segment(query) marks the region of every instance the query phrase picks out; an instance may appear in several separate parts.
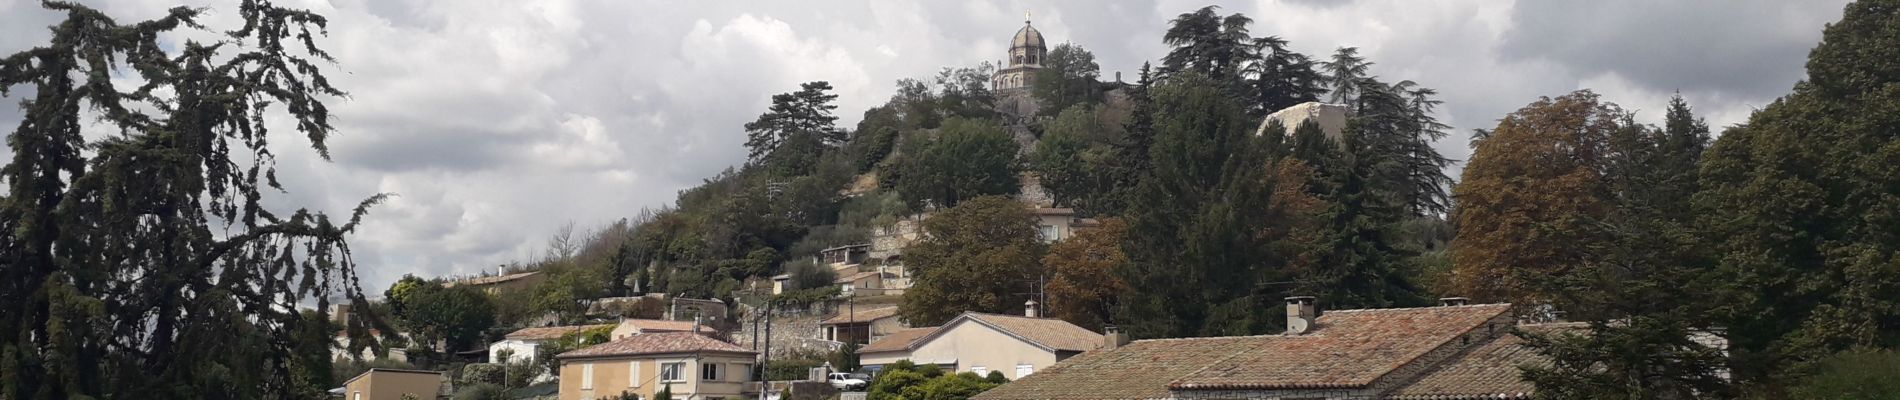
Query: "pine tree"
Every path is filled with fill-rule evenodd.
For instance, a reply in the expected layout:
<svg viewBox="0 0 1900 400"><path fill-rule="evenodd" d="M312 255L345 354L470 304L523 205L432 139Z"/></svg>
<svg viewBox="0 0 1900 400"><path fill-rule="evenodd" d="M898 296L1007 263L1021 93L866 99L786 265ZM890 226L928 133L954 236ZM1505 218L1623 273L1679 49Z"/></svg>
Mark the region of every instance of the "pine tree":
<svg viewBox="0 0 1900 400"><path fill-rule="evenodd" d="M319 64L335 61L314 43L327 21L321 15L250 0L236 8L244 25L230 31L212 31L199 24L202 9L177 7L161 18L125 26L95 9L64 2L46 2L44 7L66 15L66 21L52 27L50 43L0 59L0 91L32 84L33 96L21 103L25 118L9 136L12 158L0 171L8 185L0 214L7 237L0 247L0 325L0 398L197 398L230 399L319 397L327 383L305 364L314 360L293 341L323 332L321 314L295 311L308 300L323 310L334 297L346 297L359 313L347 330L353 340L371 343L367 327L387 328L364 301L346 239L377 196L365 201L345 222L304 210L279 215L260 203L264 190L287 190L275 179L268 126L293 126L320 156L329 157L325 141L333 131L324 101L344 94L327 81ZM99 122L117 129L117 135L89 144L81 133L81 108L95 111ZM160 41L181 28L222 35L218 44Z"/></svg>
<svg viewBox="0 0 1900 400"><path fill-rule="evenodd" d="M1207 6L1193 12L1180 14L1172 22L1162 41L1172 48L1163 59L1162 73L1169 76L1186 73L1195 73L1229 86L1240 77L1245 64L1258 58L1247 27L1253 20L1239 13L1223 16L1217 14L1218 6Z"/></svg>
<svg viewBox="0 0 1900 400"><path fill-rule="evenodd" d="M1330 60L1320 63L1326 75L1326 84L1332 91L1330 99L1331 103L1346 104L1352 104L1356 102L1357 98L1363 91L1361 87L1364 80L1369 77L1369 68L1372 64L1359 55L1357 47L1340 47L1332 56Z"/></svg>
<svg viewBox="0 0 1900 400"><path fill-rule="evenodd" d="M755 164L768 164L793 169L788 175L805 175L824 149L841 145L847 137L844 132L835 126L837 118L831 114L837 107L834 102L838 96L830 93L832 86L824 81L801 83L799 91L774 95L769 109L756 120L744 125L748 136L746 145L750 151L748 161Z"/></svg>
<svg viewBox="0 0 1900 400"><path fill-rule="evenodd" d="M1270 36L1253 40L1261 58L1247 67L1247 74L1251 80L1253 96L1256 100L1249 113L1251 117L1259 118L1276 111L1295 105L1319 100L1319 96L1325 93L1324 78L1315 68L1316 64L1307 56L1287 49L1288 42L1278 37Z"/></svg>

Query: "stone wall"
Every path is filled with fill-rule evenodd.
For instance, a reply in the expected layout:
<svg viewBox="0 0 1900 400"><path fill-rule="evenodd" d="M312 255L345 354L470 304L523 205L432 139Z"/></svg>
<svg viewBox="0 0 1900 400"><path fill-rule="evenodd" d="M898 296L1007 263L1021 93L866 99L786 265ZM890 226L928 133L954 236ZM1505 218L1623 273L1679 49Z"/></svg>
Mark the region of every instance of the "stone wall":
<svg viewBox="0 0 1900 400"><path fill-rule="evenodd" d="M776 311L771 319L771 350L775 358L789 352L809 352L818 353L834 351L840 346L839 342L823 340L820 322L830 313L826 312L814 312L810 309ZM763 351L763 342L755 346L754 336L763 336L765 332L760 320L748 313L741 321L740 328L732 334L733 342L754 351Z"/></svg>

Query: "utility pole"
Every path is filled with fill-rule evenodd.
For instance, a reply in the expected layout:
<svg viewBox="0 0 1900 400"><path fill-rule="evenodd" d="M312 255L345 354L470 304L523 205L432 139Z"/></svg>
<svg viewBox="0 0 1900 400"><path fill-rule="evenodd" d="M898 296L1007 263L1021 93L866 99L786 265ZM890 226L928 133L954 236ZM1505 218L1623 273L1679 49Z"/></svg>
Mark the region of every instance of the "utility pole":
<svg viewBox="0 0 1900 400"><path fill-rule="evenodd" d="M763 351L761 354L762 359L759 363L761 387L759 400L766 400L766 393L770 391L769 384L770 380L769 373L769 363L771 359L770 353L771 345L770 339L771 331L771 319L774 302L768 299L766 305L764 319L765 323L764 330L765 331Z"/></svg>

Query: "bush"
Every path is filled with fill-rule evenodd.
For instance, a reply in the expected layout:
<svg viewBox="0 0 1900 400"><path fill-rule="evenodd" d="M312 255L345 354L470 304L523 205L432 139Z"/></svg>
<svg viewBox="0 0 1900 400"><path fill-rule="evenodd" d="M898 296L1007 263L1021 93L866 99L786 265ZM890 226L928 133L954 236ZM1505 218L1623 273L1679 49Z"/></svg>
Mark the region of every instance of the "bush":
<svg viewBox="0 0 1900 400"><path fill-rule="evenodd" d="M497 385L503 385L506 381L506 372L505 365L489 363L472 363L464 366L461 377L460 383L467 385L482 383Z"/></svg>
<svg viewBox="0 0 1900 400"><path fill-rule="evenodd" d="M455 400L507 400L506 389L498 385L487 383L475 383L473 384L467 384L458 389L452 397ZM470 366L480 365L478 364L472 364Z"/></svg>
<svg viewBox="0 0 1900 400"><path fill-rule="evenodd" d="M766 372L766 379L775 381L786 380L801 380L806 379L810 369L822 366L824 361L819 359L811 358L800 358L794 359L771 360L767 363Z"/></svg>
<svg viewBox="0 0 1900 400"><path fill-rule="evenodd" d="M1820 361L1813 369L1813 373L1791 390L1792 398L1809 399L1862 400L1887 399L1900 399L1900 352L1888 351L1852 351L1839 354Z"/></svg>

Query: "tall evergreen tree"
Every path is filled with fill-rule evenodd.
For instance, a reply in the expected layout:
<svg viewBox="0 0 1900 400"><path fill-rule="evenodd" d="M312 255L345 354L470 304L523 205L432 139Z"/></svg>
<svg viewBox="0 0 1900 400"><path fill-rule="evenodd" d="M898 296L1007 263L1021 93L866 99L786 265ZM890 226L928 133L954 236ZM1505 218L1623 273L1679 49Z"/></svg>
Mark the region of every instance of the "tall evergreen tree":
<svg viewBox="0 0 1900 400"><path fill-rule="evenodd" d="M1728 129L1706 152L1699 166L1702 189L1694 198L1694 208L1706 245L1718 255L1714 281L1722 283L1721 303L1714 311L1729 336L1734 379L1771 397L1782 397L1781 388L1808 362L1853 346L1900 347L1900 275L1900 178L1900 92L1900 0L1862 0L1847 5L1841 20L1828 26L1819 45L1809 53L1806 78L1790 94L1753 113L1745 124Z"/></svg>
<svg viewBox="0 0 1900 400"><path fill-rule="evenodd" d="M239 399L321 397L326 384L296 364L309 356L294 341L311 333L321 314L295 311L308 300L325 309L333 297L343 297L364 313L353 319L386 329L363 299L345 236L354 230L373 197L344 222L302 209L282 216L261 204L264 190L287 190L275 179L269 126L293 126L319 155L329 157L325 141L333 131L324 100L344 94L327 81L319 64L335 61L313 43L327 22L321 15L249 0L236 7L242 27L217 33L220 44L160 41L180 28L199 29L202 9L178 7L162 18L125 25L92 8L65 2L43 3L67 19L51 28L50 43L0 59L0 92L31 84L33 97L22 101L23 121L8 137L12 158L0 172L8 187L0 205L0 225L6 233L0 251L0 323L0 399L119 398ZM118 134L90 144L82 134L82 107L91 110ZM372 343L363 324L354 322L348 331L354 339Z"/></svg>
<svg viewBox="0 0 1900 400"><path fill-rule="evenodd" d="M1255 103L1249 109L1251 116L1258 118L1279 110L1302 103L1316 101L1325 93L1324 76L1315 69L1316 65L1308 56L1287 49L1288 42L1278 37L1269 36L1253 40L1261 59L1248 65L1247 70Z"/></svg>
<svg viewBox="0 0 1900 400"><path fill-rule="evenodd" d="M1259 58L1247 28L1253 19L1238 13L1222 16L1217 13L1218 6L1207 6L1192 12L1180 14L1173 21L1162 39L1172 49L1163 59L1162 73L1166 75L1189 73L1199 74L1228 86L1238 80L1246 63Z"/></svg>
<svg viewBox="0 0 1900 400"><path fill-rule="evenodd" d="M801 83L799 91L774 95L771 106L753 122L745 124L750 163L769 164L800 169L789 175L803 175L804 169L816 164L817 157L825 148L839 146L846 140L846 133L835 126L837 118L831 112L837 108L834 102L838 96L830 93L832 87L827 81Z"/></svg>
<svg viewBox="0 0 1900 400"><path fill-rule="evenodd" d="M1361 87L1364 80L1369 77L1369 68L1372 64L1359 55L1357 47L1342 47L1337 49L1328 61L1322 62L1322 67L1326 75L1326 85L1331 88L1330 102L1344 104L1352 104L1363 91Z"/></svg>
<svg viewBox="0 0 1900 400"><path fill-rule="evenodd" d="M1271 161L1265 139L1251 134L1253 126L1216 81L1194 73L1176 76L1154 87L1153 138L1149 153L1150 165L1135 189L1127 213L1130 229L1125 248L1132 262L1117 273L1132 289L1124 294L1115 320L1137 337L1168 337L1260 333L1278 325L1271 307L1282 297L1284 288L1275 287L1284 269L1269 250L1268 222L1285 219L1287 206L1273 203L1276 185L1296 186L1302 194L1305 182L1270 179Z"/></svg>

